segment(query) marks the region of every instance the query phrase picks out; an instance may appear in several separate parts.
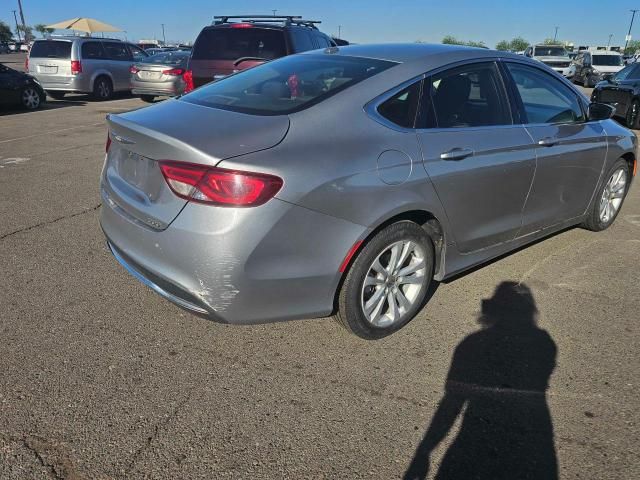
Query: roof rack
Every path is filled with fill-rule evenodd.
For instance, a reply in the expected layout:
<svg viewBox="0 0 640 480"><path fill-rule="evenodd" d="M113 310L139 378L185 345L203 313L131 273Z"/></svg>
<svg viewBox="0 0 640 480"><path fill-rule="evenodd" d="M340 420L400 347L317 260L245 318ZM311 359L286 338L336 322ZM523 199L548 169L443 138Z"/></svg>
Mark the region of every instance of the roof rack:
<svg viewBox="0 0 640 480"><path fill-rule="evenodd" d="M284 16L262 15L235 15L233 16L214 16L214 25L218 25L230 23L229 19L239 20L246 23L282 23L286 25L294 24L307 26L313 28L318 28L314 26L322 21L302 19L302 16Z"/></svg>

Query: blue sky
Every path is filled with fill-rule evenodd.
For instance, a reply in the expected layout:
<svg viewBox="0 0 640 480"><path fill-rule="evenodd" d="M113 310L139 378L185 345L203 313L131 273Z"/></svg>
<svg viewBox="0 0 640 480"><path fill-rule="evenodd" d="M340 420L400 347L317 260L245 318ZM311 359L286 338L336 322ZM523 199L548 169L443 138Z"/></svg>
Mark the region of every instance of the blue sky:
<svg viewBox="0 0 640 480"><path fill-rule="evenodd" d="M22 0L27 24L52 23L78 16L97 18L126 30L129 39L162 38L161 23L165 24L167 40L185 41L194 40L201 28L210 23L213 16L223 14L270 14L272 9L277 9L279 14L300 14L308 18L322 20L321 29L330 34L337 33L338 25L342 25L342 37L358 43L415 41L440 42L443 36L450 34L463 39L482 40L491 48L500 40L521 36L533 43L553 36L555 26L559 27L558 37L583 45L607 44L609 34L614 34L612 45L623 45L630 18L629 8L640 8L640 1L618 0L612 3L599 0L535 0L525 1L487 0L446 0L442 1L422 0L316 0L312 2L277 0L262 1L252 0L110 0L103 1L83 0ZM0 0L0 19L14 26L12 10L17 7L17 0ZM632 33L634 39L640 39L640 11Z"/></svg>

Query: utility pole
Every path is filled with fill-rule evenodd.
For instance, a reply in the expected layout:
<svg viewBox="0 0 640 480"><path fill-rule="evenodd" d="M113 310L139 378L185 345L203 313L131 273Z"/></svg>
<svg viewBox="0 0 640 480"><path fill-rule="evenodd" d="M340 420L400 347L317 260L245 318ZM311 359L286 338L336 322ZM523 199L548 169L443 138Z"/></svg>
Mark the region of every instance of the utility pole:
<svg viewBox="0 0 640 480"><path fill-rule="evenodd" d="M21 42L22 42L22 40L19 27L17 18L16 14L16 10L13 10L14 18L16 26L16 32L18 36L18 41Z"/></svg>
<svg viewBox="0 0 640 480"><path fill-rule="evenodd" d="M341 25L338 25L338 37L336 38L341 39Z"/></svg>
<svg viewBox="0 0 640 480"><path fill-rule="evenodd" d="M611 44L611 40L613 36L613 34L609 34L609 37L607 47L607 49L608 51Z"/></svg>
<svg viewBox="0 0 640 480"><path fill-rule="evenodd" d="M165 23L161 24L162 28L163 41L163 45L166 45L165 30L165 24L163 24Z"/></svg>
<svg viewBox="0 0 640 480"><path fill-rule="evenodd" d="M273 14L274 18L276 15L277 9L272 9Z"/></svg>
<svg viewBox="0 0 640 480"><path fill-rule="evenodd" d="M554 39L553 39L555 44L556 40L557 42L557 35L559 27L557 26L555 27Z"/></svg>
<svg viewBox="0 0 640 480"><path fill-rule="evenodd" d="M23 11L22 4L21 0L18 0L18 3L21 20L25 38L25 42L27 42L31 39L28 38L26 27L26 24Z"/></svg>
<svg viewBox="0 0 640 480"><path fill-rule="evenodd" d="M631 32L636 12L640 11L637 9L633 9L629 11L633 12L632 13L632 16L627 36L625 38L625 45L624 49L623 54L627 52L626 51L628 44L631 39Z"/></svg>

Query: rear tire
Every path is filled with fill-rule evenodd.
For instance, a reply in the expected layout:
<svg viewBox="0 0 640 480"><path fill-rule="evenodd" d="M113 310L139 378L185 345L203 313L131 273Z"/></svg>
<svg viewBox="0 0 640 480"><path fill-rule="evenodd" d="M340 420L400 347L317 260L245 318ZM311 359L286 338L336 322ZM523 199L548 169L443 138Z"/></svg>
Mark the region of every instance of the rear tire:
<svg viewBox="0 0 640 480"><path fill-rule="evenodd" d="M155 96L149 95L141 95L140 97L142 101L146 102L147 103L153 103L155 98Z"/></svg>
<svg viewBox="0 0 640 480"><path fill-rule="evenodd" d="M93 92L93 98L99 101L103 101L111 99L113 95L113 88L111 80L105 76L100 76L94 81Z"/></svg>
<svg viewBox="0 0 640 480"><path fill-rule="evenodd" d="M607 229L615 220L621 208L629 188L631 178L630 173L629 165L626 160L619 158L605 176L605 180L598 190L594 199L593 205L587 217L581 226L586 229L593 231L601 231Z"/></svg>
<svg viewBox="0 0 640 480"><path fill-rule="evenodd" d="M401 221L385 228L367 242L354 259L346 275L338 297L338 311L335 320L352 333L364 339L373 340L385 337L397 331L411 321L423 306L433 275L434 257L432 241L423 228L411 221Z"/></svg>
<svg viewBox="0 0 640 480"><path fill-rule="evenodd" d="M53 91L48 91L46 92L48 96L56 100L61 100L65 97L66 93L67 92Z"/></svg>

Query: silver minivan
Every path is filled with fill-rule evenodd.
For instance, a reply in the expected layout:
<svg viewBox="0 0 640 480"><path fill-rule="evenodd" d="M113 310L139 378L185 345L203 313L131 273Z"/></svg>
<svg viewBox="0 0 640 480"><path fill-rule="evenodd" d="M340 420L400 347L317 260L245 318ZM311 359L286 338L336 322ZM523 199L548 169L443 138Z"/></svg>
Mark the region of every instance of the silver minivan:
<svg viewBox="0 0 640 480"><path fill-rule="evenodd" d="M27 62L27 71L39 81L49 96L55 99L62 99L66 93L89 93L99 100L108 100L116 91L130 91L130 68L133 63L149 56L142 49L132 44L116 39L68 36L66 37L53 37L34 41Z"/></svg>

